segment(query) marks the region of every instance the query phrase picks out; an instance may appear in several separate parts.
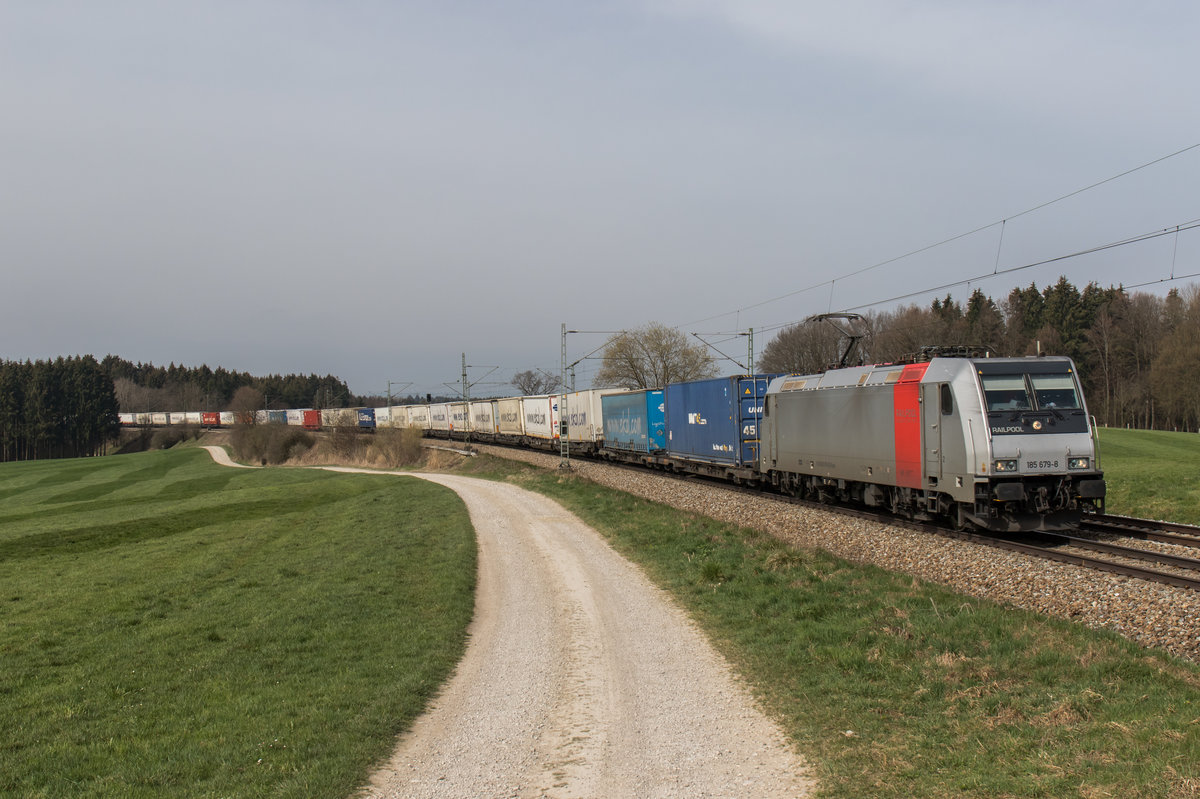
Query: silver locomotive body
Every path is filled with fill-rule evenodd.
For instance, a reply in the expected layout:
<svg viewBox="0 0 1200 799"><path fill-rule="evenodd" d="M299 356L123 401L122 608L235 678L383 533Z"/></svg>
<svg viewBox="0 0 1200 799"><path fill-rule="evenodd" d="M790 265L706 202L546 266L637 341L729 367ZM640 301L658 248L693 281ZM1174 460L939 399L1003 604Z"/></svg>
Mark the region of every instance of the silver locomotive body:
<svg viewBox="0 0 1200 799"><path fill-rule="evenodd" d="M923 363L837 369L818 375L777 377L768 388L762 423L762 455L759 465L763 478L788 493L815 498L859 502L917 518L946 517L958 526L973 525L1003 531L1062 529L1076 525L1083 510L1102 510L1105 491L1092 429L1073 364L1068 358L935 358Z"/></svg>

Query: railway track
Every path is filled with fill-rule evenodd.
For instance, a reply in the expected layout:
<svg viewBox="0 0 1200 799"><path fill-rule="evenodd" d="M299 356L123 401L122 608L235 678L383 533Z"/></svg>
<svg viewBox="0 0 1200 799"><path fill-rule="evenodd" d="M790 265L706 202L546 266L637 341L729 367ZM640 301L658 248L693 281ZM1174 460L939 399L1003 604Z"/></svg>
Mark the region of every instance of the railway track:
<svg viewBox="0 0 1200 799"><path fill-rule="evenodd" d="M889 513L861 507L821 503L773 493L700 475L647 469L637 465L573 454L572 457L617 468L695 482L710 483L725 490L752 495L780 502L968 542L1144 581L1163 584L1200 592L1200 559L1178 554L1128 546L1081 536L1056 533L994 534L979 530L956 531L944 525L900 518ZM1200 527L1111 515L1085 515L1080 527L1080 533L1126 537L1200 550Z"/></svg>
<svg viewBox="0 0 1200 799"><path fill-rule="evenodd" d="M975 530L956 531L943 525L900 519L883 514L850 509L852 513L889 525L898 526L1049 560L1136 579L1173 586L1200 592L1200 559L1162 551L1150 550L1059 533L1025 533L1017 535L996 534ZM1143 530L1155 524L1146 520L1134 520L1144 523ZM821 506L827 509L842 512L837 506ZM1188 543L1183 546L1196 547L1198 543Z"/></svg>
<svg viewBox="0 0 1200 799"><path fill-rule="evenodd" d="M956 539L1121 576L1188 589L1200 592L1200 559L1178 554L1123 545L1111 542L1060 533L1041 533L1013 535L995 534L977 530L956 531L943 525L900 518L888 513L865 508L828 504L776 494L745 486L739 486L698 475L655 472L680 479L708 482L732 491L760 496L786 503ZM1200 527L1110 515L1086 515L1079 532L1128 537L1200 550ZM609 465L636 470L642 467L610 462Z"/></svg>
<svg viewBox="0 0 1200 799"><path fill-rule="evenodd" d="M1085 515L1080 527L1081 531L1129 537L1161 543L1200 549L1200 527L1169 522L1156 521L1115 515Z"/></svg>

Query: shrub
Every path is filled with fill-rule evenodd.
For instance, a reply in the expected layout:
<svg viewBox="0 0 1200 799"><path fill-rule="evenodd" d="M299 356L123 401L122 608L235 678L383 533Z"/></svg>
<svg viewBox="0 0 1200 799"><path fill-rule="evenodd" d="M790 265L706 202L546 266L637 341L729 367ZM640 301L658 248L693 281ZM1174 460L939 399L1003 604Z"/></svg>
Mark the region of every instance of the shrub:
<svg viewBox="0 0 1200 799"><path fill-rule="evenodd" d="M372 446L387 466L391 468L413 465L421 462L423 455L421 430L415 427L404 428L378 428Z"/></svg>
<svg viewBox="0 0 1200 799"><path fill-rule="evenodd" d="M251 463L280 464L298 456L313 446L315 439L311 434L304 430L279 424L265 424L261 425L237 425L232 430L230 442L236 457Z"/></svg>
<svg viewBox="0 0 1200 799"><path fill-rule="evenodd" d="M198 439L202 431L200 426L192 424L185 424L181 425L175 425L155 430L149 445L151 449L167 449L178 443L191 439Z"/></svg>
<svg viewBox="0 0 1200 799"><path fill-rule="evenodd" d="M347 421L344 417L333 430L330 436L330 446L335 457L350 460L355 460L362 454L365 446L355 419Z"/></svg>

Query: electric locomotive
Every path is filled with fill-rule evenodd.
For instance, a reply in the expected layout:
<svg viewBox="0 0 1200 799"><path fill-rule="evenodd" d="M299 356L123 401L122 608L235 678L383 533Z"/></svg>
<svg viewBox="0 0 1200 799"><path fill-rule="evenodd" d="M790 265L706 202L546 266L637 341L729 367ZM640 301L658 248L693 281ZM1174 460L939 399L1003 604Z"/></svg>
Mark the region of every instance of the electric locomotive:
<svg viewBox="0 0 1200 799"><path fill-rule="evenodd" d="M760 478L789 494L830 501L845 501L886 508L899 515L920 519L944 517L960 528L972 525L996 531L1058 530L1076 526L1083 511L1103 511L1105 484L1098 459L1094 425L1086 410L1074 363L1067 357L986 358L933 356L923 361L837 369L820 374L782 376L768 386L761 428Z"/></svg>

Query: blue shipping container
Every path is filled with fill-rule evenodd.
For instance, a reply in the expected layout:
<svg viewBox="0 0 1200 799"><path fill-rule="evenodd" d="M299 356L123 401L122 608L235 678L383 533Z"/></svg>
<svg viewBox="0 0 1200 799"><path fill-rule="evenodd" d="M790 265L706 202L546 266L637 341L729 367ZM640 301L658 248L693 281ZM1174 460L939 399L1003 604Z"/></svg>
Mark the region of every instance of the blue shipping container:
<svg viewBox="0 0 1200 799"><path fill-rule="evenodd" d="M268 422L274 424L287 424L287 412L284 410L268 410Z"/></svg>
<svg viewBox="0 0 1200 799"><path fill-rule="evenodd" d="M765 375L736 376L668 385L665 390L667 437L667 452L673 456L701 461L739 466L752 467L757 462L759 448L758 431L763 400L770 377Z"/></svg>
<svg viewBox="0 0 1200 799"><path fill-rule="evenodd" d="M375 408L360 408L356 410L358 427L363 428L375 428L376 424L375 413Z"/></svg>
<svg viewBox="0 0 1200 799"><path fill-rule="evenodd" d="M665 413L662 389L656 389L601 396L601 400L605 447L610 449L641 452L654 452L663 449L665 444Z"/></svg>

